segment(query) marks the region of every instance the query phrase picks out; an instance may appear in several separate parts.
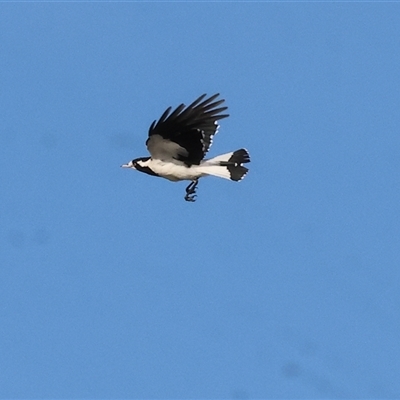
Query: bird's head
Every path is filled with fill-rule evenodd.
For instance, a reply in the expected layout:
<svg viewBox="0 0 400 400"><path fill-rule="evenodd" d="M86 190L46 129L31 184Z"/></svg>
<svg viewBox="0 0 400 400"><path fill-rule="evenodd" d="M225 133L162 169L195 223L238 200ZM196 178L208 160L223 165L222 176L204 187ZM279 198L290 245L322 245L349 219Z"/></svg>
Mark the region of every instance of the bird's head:
<svg viewBox="0 0 400 400"><path fill-rule="evenodd" d="M146 161L148 161L150 157L145 157L143 158L137 158L132 160L125 164L121 165L122 168L130 168L138 170L140 170L141 167L145 167L146 163Z"/></svg>

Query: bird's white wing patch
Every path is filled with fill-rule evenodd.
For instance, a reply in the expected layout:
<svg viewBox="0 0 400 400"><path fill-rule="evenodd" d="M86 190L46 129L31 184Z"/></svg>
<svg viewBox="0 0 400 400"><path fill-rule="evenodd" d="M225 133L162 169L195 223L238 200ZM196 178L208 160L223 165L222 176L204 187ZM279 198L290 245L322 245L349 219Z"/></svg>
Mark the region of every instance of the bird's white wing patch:
<svg viewBox="0 0 400 400"><path fill-rule="evenodd" d="M148 150L152 158L166 161L176 159L180 156L186 157L188 155L188 151L176 143L164 138L160 135L154 133L146 142Z"/></svg>

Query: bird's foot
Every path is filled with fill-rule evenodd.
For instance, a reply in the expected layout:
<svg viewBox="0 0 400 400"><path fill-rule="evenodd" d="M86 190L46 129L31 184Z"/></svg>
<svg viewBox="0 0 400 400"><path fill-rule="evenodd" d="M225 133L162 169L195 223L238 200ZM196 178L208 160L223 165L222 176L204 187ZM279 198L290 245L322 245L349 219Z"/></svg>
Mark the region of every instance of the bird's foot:
<svg viewBox="0 0 400 400"><path fill-rule="evenodd" d="M191 202L195 202L196 200L197 195L196 197L196 195L192 195L186 194L184 198L186 201Z"/></svg>
<svg viewBox="0 0 400 400"><path fill-rule="evenodd" d="M195 194L197 189L198 179L195 179L187 186L186 190L186 194L184 198L186 201L193 202L196 200L197 195Z"/></svg>

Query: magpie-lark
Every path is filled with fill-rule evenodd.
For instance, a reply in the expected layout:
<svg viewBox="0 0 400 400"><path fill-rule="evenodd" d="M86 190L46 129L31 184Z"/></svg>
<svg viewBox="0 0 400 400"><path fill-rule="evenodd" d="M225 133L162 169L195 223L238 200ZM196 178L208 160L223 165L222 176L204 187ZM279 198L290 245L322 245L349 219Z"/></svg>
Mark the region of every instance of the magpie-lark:
<svg viewBox="0 0 400 400"><path fill-rule="evenodd" d="M251 162L247 150L241 149L208 159L204 159L212 143L213 137L218 131L219 126L217 121L226 117L230 114L222 114L228 107L218 107L224 103L224 99L214 101L220 94L216 94L206 99L205 93L187 107L183 104L179 105L171 114L171 106L163 113L159 120L152 123L149 129L149 136L146 145L151 157L143 157L134 159L126 164L122 165L122 167L135 169L150 175L162 177L171 181L190 180L191 182L186 189L185 201L194 201L199 178L211 175L239 182L249 170L241 164Z"/></svg>

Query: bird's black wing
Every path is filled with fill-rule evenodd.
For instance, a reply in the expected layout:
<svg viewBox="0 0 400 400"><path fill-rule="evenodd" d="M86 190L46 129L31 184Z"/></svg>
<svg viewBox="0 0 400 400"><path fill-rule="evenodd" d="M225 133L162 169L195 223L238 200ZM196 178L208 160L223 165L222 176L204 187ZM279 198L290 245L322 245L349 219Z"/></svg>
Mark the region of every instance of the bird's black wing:
<svg viewBox="0 0 400 400"><path fill-rule="evenodd" d="M220 94L216 94L204 100L207 94L204 94L187 107L183 103L179 106L170 114L171 106L164 112L158 121L155 120L149 128L149 137L146 144L152 157L165 160L172 159L183 161L188 165L199 164L211 146L213 137L219 128L217 121L230 116L227 114L222 114L228 107L218 107L226 100L222 99L214 101Z"/></svg>

